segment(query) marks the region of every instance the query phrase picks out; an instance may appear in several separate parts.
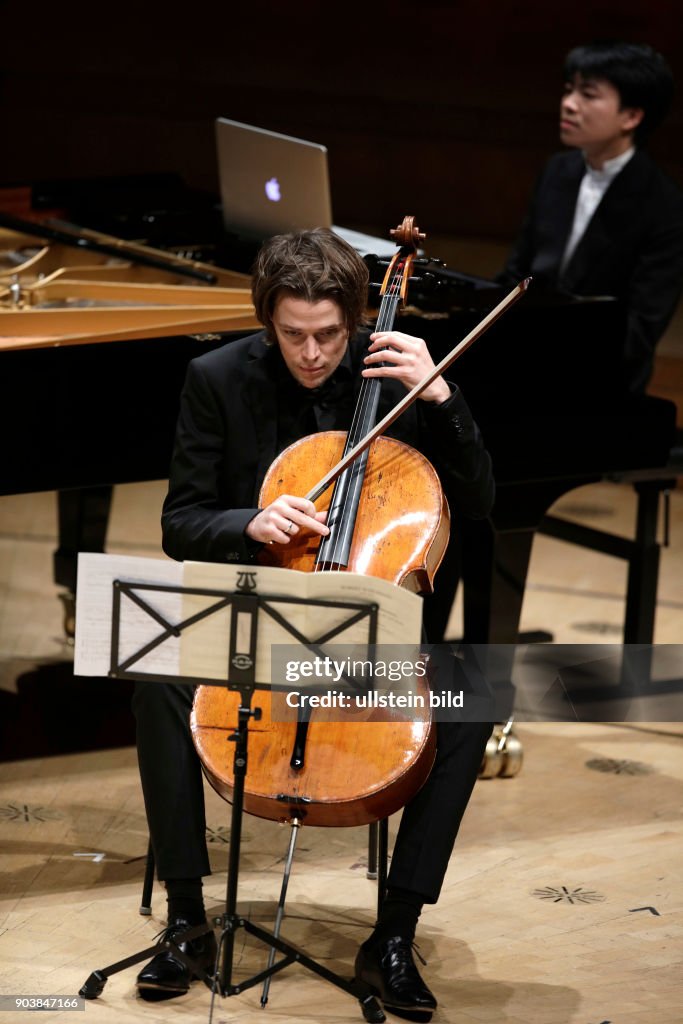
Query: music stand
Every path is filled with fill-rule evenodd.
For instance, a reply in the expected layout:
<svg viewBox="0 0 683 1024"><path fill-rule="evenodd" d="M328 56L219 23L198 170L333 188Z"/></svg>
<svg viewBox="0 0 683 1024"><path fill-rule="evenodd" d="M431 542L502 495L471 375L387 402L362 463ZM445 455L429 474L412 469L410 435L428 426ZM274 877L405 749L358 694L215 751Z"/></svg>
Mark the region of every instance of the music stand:
<svg viewBox="0 0 683 1024"><path fill-rule="evenodd" d="M212 930L208 923L191 928L172 939L165 938L126 959L92 972L78 993L85 999L94 999L100 995L109 977L160 952L170 951L212 989L211 1013L216 993L228 998L256 985L295 962L358 999L365 1021L380 1024L387 1019L370 987L357 979L347 980L316 961L299 948L237 913L237 897L245 781L248 762L248 726L250 719L260 719L260 709L252 707L254 691L271 687L256 680L259 612L274 618L300 644L315 654L325 654L322 646L353 625L367 618L368 644L376 644L379 606L374 602L335 601L250 593L249 572L238 575L238 590L232 592L196 587L127 582L118 578L113 581L110 675L116 678L205 685L225 685L241 695L235 730L230 739L234 741L233 771L234 775L225 912L213 921L222 927L215 972L212 977L177 947ZM171 637L179 638L185 629L229 607L231 612L226 681L213 678L138 671L135 666ZM282 959L238 984L232 981L235 934L240 927L259 941L283 954ZM272 603L327 607L348 613L346 620L313 639L307 637L285 619ZM126 597L161 627L161 632L121 660L122 602ZM175 623L148 602L148 596L156 592L194 595L213 599L209 606Z"/></svg>

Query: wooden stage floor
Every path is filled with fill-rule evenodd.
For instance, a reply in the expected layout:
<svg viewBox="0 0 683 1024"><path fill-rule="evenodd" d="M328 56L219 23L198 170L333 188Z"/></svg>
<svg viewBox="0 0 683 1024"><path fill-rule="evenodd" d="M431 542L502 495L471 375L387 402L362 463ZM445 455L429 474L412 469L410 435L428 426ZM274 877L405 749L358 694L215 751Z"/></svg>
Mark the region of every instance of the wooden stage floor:
<svg viewBox="0 0 683 1024"><path fill-rule="evenodd" d="M441 901L423 912L418 934L426 979L440 1001L434 1024L679 1024L683 1017L683 889L680 866L683 849L683 724L635 720L628 724L522 723L516 728L524 746L524 764L517 778L479 780L453 856ZM73 681L57 593L50 581L56 526L54 494L0 498L0 715L8 716L3 737L11 756L0 765L0 835L2 854L0 905L0 994L74 995L91 972L149 945L165 923L165 895L156 887L152 918L138 916L147 836L128 706L109 681ZM356 948L372 927L376 884L365 877L366 829L302 829L282 934L341 974L351 976ZM535 544L521 627L525 630L549 629L560 643L620 642L625 566L607 557L539 536ZM261 1011L257 989L217 1003L214 1022L319 1024L362 1019L354 1000L295 965L274 978L269 1005ZM267 928L272 924L289 830L246 817L239 907ZM87 1004L84 1017L94 1023L208 1021L210 993L198 985L180 999L151 1005L135 998L134 968L112 977L99 1000ZM163 483L117 487L108 550L160 557L158 520ZM663 550L655 637L660 644L680 643L683 637L683 491L672 493L671 546ZM610 531L632 536L636 501L628 485L601 484L568 493L552 511ZM208 791L209 845L214 873L205 885L209 904L218 909L225 895L229 806ZM238 972L247 973L265 963L265 952L238 936ZM681 359L671 358L660 382L681 400ZM26 1020L24 1012L1 1011L0 1023ZM54 1013L55 1018L79 1024L80 1012ZM459 636L459 605L455 605L450 633Z"/></svg>
<svg viewBox="0 0 683 1024"><path fill-rule="evenodd" d="M424 974L440 1002L434 1023L495 1024L680 1024L683 995L680 960L683 925L681 788L683 783L682 726L535 723L518 727L526 755L522 772L513 779L478 780L439 904L424 910L417 935L421 953L428 962ZM0 993L75 994L90 973L148 946L164 925L165 901L157 885L151 918L138 916L147 834L133 748L5 763L0 788L0 829L4 863L0 909ZM336 972L351 977L356 947L372 927L376 884L365 877L366 829L302 829L282 933ZM260 1009L258 988L217 1003L215 1022L337 1022L363 1019L354 1000L296 965L274 978L268 1008ZM265 928L272 926L289 829L246 817L239 909ZM109 979L101 998L85 1006L86 1019L97 1022L198 1022L208 1020L210 993L197 983L186 997L154 1005L135 998L134 967ZM214 874L205 883L209 906L219 909L225 893L228 806L211 792L208 801L209 846ZM237 977L265 965L264 947L244 945L244 932L237 934ZM80 1012L54 1013L54 1017L79 1024ZM24 1014L4 1012L0 1021L25 1021Z"/></svg>

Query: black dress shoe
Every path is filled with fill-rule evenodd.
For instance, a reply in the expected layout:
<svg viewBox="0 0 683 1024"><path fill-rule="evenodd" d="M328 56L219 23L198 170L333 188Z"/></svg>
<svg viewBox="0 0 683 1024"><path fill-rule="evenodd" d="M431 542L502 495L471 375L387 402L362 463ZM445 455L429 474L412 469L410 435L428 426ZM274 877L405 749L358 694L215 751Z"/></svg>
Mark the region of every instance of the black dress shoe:
<svg viewBox="0 0 683 1024"><path fill-rule="evenodd" d="M166 999L185 994L189 989L191 982L201 976L196 973L169 950L155 955L137 976L137 987L140 997L149 1001ZM196 938L178 943L178 949L197 962L197 966L212 975L216 959L217 947L213 931L209 931ZM159 940L173 939L195 927L182 917L172 918Z"/></svg>
<svg viewBox="0 0 683 1024"><path fill-rule="evenodd" d="M369 985L381 1000L385 1009L405 1019L423 1022L431 1020L432 1012L437 1008L437 1001L420 976L413 958L411 940L398 936L379 943L369 941L360 946L355 965L355 977Z"/></svg>

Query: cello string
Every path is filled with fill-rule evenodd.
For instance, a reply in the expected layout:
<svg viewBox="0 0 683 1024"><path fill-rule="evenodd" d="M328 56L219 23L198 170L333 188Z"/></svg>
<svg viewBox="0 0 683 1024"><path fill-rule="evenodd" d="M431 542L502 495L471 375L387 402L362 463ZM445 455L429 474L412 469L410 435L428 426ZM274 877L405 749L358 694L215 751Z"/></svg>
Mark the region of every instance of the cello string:
<svg viewBox="0 0 683 1024"><path fill-rule="evenodd" d="M344 488L341 504L337 510L338 520L342 525L334 533L331 554L324 560L336 566L336 571L343 571L341 565L341 554L348 540L352 525L350 511L357 504L364 477L364 467L368 456L365 452L358 462L348 468L340 485ZM371 426L368 422L370 409L381 384L379 380L362 378L361 391L354 415L347 443L353 445L360 439L358 435L364 435ZM401 277L402 262L383 296L376 326L377 331L387 329L393 316L390 306L395 305L394 296Z"/></svg>
<svg viewBox="0 0 683 1024"><path fill-rule="evenodd" d="M325 560L316 560L313 571L321 571L324 564L336 565L336 571L342 571L340 560L341 552L348 539L351 528L351 518L349 512L357 504L364 477L364 471L359 468L367 462L367 454L363 455L362 462L348 468L339 484L343 488L342 499L337 509L337 521L341 521L342 526L334 531L331 551L326 553ZM380 380L363 378L359 399L357 403L347 441L347 448L358 441L373 424L367 422L372 404L381 385ZM390 328L394 318L405 263L402 259L398 264L383 296L376 324L376 331L382 331Z"/></svg>
<svg viewBox="0 0 683 1024"><path fill-rule="evenodd" d="M366 412L371 398L369 386L372 382L362 378L359 396L354 411L346 442L346 449L352 444L359 431L360 426L366 417ZM331 548L325 552L325 559L316 561L313 571L322 571L322 566L328 564L337 565L337 571L341 571L337 560L343 544L343 538L339 536L342 531L340 527L333 528ZM349 469L340 478L334 490L330 504L330 509L333 508L339 492L336 487L343 488L343 500L336 510L336 522L340 522L348 511L348 496ZM383 296L378 319L378 323L385 305L385 298Z"/></svg>
<svg viewBox="0 0 683 1024"><path fill-rule="evenodd" d="M314 571L320 571L321 564L331 563L338 571L343 571L341 564L341 555L349 540L354 524L350 511L357 509L364 480L369 451L346 470L340 484L344 489L341 503L337 511L337 518L341 525L334 533L331 551L322 563L316 562ZM381 387L381 380L363 378L360 394L346 444L356 444L372 427L376 414L376 405ZM390 330L394 320L402 283L405 273L405 258L398 262L383 297L375 327L376 332ZM369 422L373 403L375 407L372 417L373 422Z"/></svg>
<svg viewBox="0 0 683 1024"><path fill-rule="evenodd" d="M350 535L355 524L355 515L352 519L351 510L357 510L365 477L366 467L369 451L361 456L354 465L347 470L348 475L341 507L342 513L341 517L342 527L336 534L337 541L334 546L334 563L337 567L337 571L341 571L341 553L350 543ZM377 405L381 388L381 380L376 378L370 379L364 378L362 388L363 401L359 402L360 412L351 441L355 445L371 428L376 418ZM403 273L404 261L400 261L388 286L380 308L375 331L382 331L390 329L394 319Z"/></svg>

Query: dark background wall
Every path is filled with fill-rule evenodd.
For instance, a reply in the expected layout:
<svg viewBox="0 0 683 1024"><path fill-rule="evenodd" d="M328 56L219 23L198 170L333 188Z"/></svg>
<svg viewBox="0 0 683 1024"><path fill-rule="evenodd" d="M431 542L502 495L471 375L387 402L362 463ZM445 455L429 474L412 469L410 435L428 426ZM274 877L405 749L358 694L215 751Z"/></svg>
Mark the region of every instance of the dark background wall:
<svg viewBox="0 0 683 1024"><path fill-rule="evenodd" d="M572 46L600 36L650 42L667 56L683 92L683 18L678 0L596 0L592 4L502 0L491 2L326 4L322 2L213 4L95 3L79 1L63 4L3 4L0 92L2 151L0 186L48 178L165 171L179 172L193 187L217 188L212 119L222 115L328 145L335 220L383 232L410 211L433 233L504 240L514 236L539 167L557 145L557 113L563 55ZM679 95L672 113L650 147L672 176L683 184L683 101Z"/></svg>

